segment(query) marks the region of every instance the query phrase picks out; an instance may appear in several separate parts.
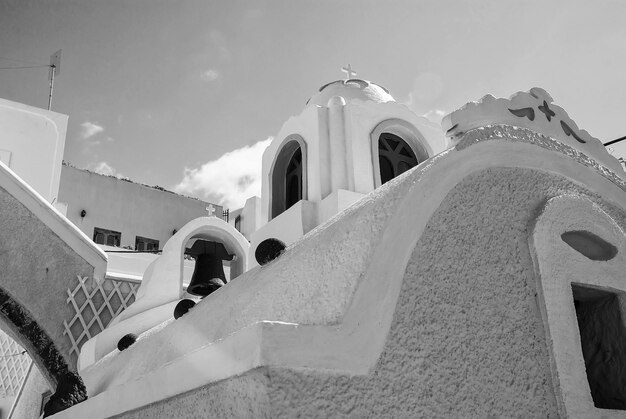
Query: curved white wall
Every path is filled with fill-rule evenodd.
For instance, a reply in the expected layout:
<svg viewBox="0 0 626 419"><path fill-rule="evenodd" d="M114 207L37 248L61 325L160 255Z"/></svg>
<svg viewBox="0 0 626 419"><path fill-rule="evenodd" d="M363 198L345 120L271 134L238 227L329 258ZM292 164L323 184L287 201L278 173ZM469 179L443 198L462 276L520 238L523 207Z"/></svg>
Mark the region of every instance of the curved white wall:
<svg viewBox="0 0 626 419"><path fill-rule="evenodd" d="M50 203L56 203L59 188L60 174L65 142L68 116L54 112L6 100L0 98L0 160L11 169Z"/></svg>

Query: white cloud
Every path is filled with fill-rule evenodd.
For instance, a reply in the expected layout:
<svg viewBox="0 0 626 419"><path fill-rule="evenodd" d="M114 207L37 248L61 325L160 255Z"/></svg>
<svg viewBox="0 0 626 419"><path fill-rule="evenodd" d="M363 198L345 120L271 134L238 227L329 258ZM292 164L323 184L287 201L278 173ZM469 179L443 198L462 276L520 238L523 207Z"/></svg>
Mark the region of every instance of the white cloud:
<svg viewBox="0 0 626 419"><path fill-rule="evenodd" d="M200 77L202 81L205 81L210 82L214 81L220 77L220 73L216 70L214 69L210 69L202 73Z"/></svg>
<svg viewBox="0 0 626 419"><path fill-rule="evenodd" d="M426 118L430 121L437 124L441 124L442 119L446 115L447 111L440 109L431 109L425 112L424 111L423 107L418 104L414 95L413 92L410 92L409 91L407 101L401 102L414 112Z"/></svg>
<svg viewBox="0 0 626 419"><path fill-rule="evenodd" d="M219 201L217 203L231 209L237 209L244 205L246 199L252 196L260 196L261 190L261 180L262 154L273 139L269 138L251 145L243 147L224 154L216 160L210 161L197 168L185 168L183 180L173 188L177 192L197 196L202 199Z"/></svg>
<svg viewBox="0 0 626 419"><path fill-rule="evenodd" d="M431 73L421 73L414 79L412 88L408 93L407 99L402 103L408 107L414 112L426 118L435 124L440 124L443 117L447 112L437 108L440 104L445 89L445 85L442 77L437 74Z"/></svg>
<svg viewBox="0 0 626 419"><path fill-rule="evenodd" d="M114 176L119 178L123 178L124 176L116 171L110 164L105 161L97 162L90 163L87 167L87 169L93 172L104 175L110 176Z"/></svg>
<svg viewBox="0 0 626 419"><path fill-rule="evenodd" d="M81 132L80 134L83 139L87 139L94 136L95 135L104 131L104 127L102 127L102 126L92 122L87 121L81 124Z"/></svg>

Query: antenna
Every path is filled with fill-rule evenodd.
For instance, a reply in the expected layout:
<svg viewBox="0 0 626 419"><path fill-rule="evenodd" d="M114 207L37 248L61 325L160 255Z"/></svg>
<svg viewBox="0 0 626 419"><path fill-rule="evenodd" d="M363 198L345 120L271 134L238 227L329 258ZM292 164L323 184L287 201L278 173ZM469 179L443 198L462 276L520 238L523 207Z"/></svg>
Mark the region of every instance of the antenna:
<svg viewBox="0 0 626 419"><path fill-rule="evenodd" d="M49 74L50 78L50 88L49 95L48 110L51 110L52 98L54 82L55 73L60 75L61 50L59 50L50 56L50 70Z"/></svg>

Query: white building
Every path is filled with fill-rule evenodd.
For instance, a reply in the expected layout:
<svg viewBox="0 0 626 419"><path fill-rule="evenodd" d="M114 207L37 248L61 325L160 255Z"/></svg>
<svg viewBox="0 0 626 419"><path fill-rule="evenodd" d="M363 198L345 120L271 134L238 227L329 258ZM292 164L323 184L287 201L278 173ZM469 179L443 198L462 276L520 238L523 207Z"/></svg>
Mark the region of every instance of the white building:
<svg viewBox="0 0 626 419"><path fill-rule="evenodd" d="M0 99L0 127L1 131L0 146L0 161L17 174L24 180L50 203L56 204L58 200L58 195L68 116L59 113L46 110L3 99Z"/></svg>
<svg viewBox="0 0 626 419"><path fill-rule="evenodd" d="M287 244L291 244L315 227L351 205L387 181L444 150L446 146L446 140L440 128L425 118L418 116L404 105L397 103L385 88L369 81L352 79L336 81L325 85L307 101L304 111L286 121L262 156L262 198L248 200L240 215L241 232L250 239L252 253L261 241L270 237L278 238Z"/></svg>
<svg viewBox="0 0 626 419"><path fill-rule="evenodd" d="M165 244L164 253L148 267L134 302L109 327L82 345L77 377L71 351L59 332L50 339L65 357L51 367L41 352L32 353L43 369L26 380L24 401L17 404L17 413L37 416L40 388L56 389L47 408L57 418L222 417L626 417L624 274L626 264L626 176L618 161L607 153L600 141L578 127L544 90L536 88L504 98L484 97L445 117L440 130L395 102L383 88L360 79L327 84L309 102L301 114L287 121L263 156L263 196L249 199L239 215L239 225L251 243L233 227L214 217L197 218L184 226ZM186 244L197 237L223 243L229 254L237 254L234 279L202 300L176 320L171 312L183 294L182 259ZM272 237L287 243L287 248L262 266L251 266L259 242ZM34 317L34 323L66 323L68 312L51 313L48 318ZM39 299L23 297L16 302L40 314ZM113 344L130 332L139 336L120 350ZM79 288L94 296L98 285L80 281ZM33 275L25 275L16 283L35 286ZM30 344L34 339L19 327L17 337ZM71 373L50 378L58 364ZM88 316L82 309L70 314L73 320ZM60 287L48 297L59 298Z"/></svg>
<svg viewBox="0 0 626 419"><path fill-rule="evenodd" d="M109 352L80 370L91 398L60 413L56 417L119 415L123 418L219 415L230 417L625 417L623 343L626 339L623 272L626 267L626 174L598 140L579 128L545 91L536 88L500 100L488 96L447 116L442 123L446 138L421 134L420 119L404 116L412 125L397 122L378 128L391 106L379 98L348 101L336 93L351 91L349 85L373 86L365 81L339 82L328 106L306 107L303 125L288 122L264 156L261 229L252 233L251 256L262 237L278 237L289 246L272 262L249 270L204 299L180 319L168 319L145 333L128 349ZM369 111L370 121L362 119L358 136L338 135L337 144L324 143L323 128L317 137L310 134L320 126L333 130L316 119L344 102L358 109L347 121ZM143 295L118 326L159 308L152 305L177 279L142 284ZM342 211L339 197L343 193L354 202ZM162 267L151 274L170 271L164 258ZM341 163L333 164L334 155L342 156ZM388 155L390 142L397 154ZM447 143L450 148L433 156Z"/></svg>
<svg viewBox="0 0 626 419"><path fill-rule="evenodd" d="M129 248L137 250L159 250L172 235L188 222L198 217L210 215L223 218L222 206L177 194L158 187L152 187L112 176L103 175L80 169L64 164L61 171L61 185L59 191L59 201L67 206L67 218L98 244Z"/></svg>

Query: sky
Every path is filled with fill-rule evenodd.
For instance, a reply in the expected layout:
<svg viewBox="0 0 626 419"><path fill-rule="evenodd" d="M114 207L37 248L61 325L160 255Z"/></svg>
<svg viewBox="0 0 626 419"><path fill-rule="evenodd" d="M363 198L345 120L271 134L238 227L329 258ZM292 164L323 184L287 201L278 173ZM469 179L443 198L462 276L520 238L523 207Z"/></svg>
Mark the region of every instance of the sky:
<svg viewBox="0 0 626 419"><path fill-rule="evenodd" d="M62 48L61 70L55 80L52 110L70 116L63 159L75 166L159 186L237 209L248 197L260 193L261 154L288 117L301 113L307 100L322 85L345 76L339 69L349 63L357 72L357 77L384 85L399 102L437 122L444 115L487 94L502 98L535 86L544 88L578 125L603 142L625 136L624 118L626 91L626 1L419 1L257 0L253 1L67 0L0 0L0 98L45 108L48 101L48 68L6 68L47 65L51 54ZM611 150L616 156L626 156L626 141Z"/></svg>

